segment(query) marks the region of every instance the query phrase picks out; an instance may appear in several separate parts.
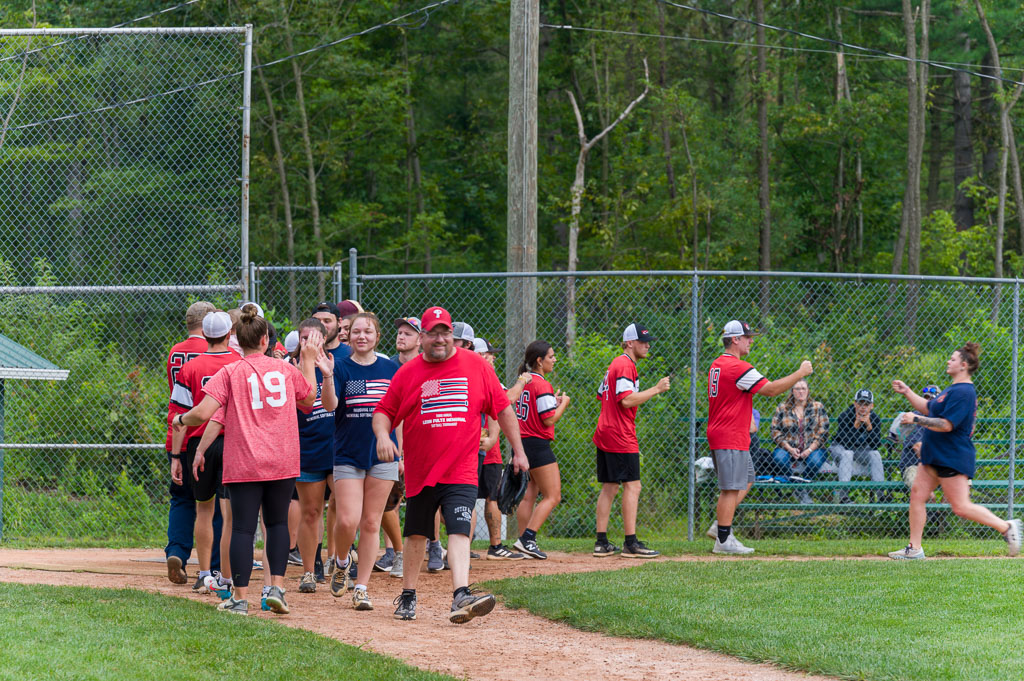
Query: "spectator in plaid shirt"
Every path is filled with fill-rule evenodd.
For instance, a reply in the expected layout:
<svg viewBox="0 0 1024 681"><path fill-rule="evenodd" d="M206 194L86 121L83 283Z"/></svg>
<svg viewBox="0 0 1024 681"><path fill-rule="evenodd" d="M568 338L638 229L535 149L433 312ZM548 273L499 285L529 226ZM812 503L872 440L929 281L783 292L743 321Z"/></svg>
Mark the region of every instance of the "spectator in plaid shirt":
<svg viewBox="0 0 1024 681"><path fill-rule="evenodd" d="M772 456L780 475L789 475L792 471L792 464L803 460L803 477L813 479L826 460L826 447L829 431L829 417L825 408L821 403L809 398L809 388L806 380L800 380L793 387L788 398L776 408L771 423L771 436L776 446ZM801 503L814 503L807 490L799 493Z"/></svg>

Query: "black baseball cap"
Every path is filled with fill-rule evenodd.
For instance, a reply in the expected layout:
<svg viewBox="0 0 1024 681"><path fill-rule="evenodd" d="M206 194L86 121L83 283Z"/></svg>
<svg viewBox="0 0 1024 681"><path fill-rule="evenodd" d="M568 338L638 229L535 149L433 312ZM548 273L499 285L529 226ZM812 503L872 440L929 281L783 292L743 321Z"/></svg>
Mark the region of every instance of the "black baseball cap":
<svg viewBox="0 0 1024 681"><path fill-rule="evenodd" d="M633 340L643 342L652 342L656 339L651 335L646 326L640 323L630 323L624 330L622 340L627 341Z"/></svg>
<svg viewBox="0 0 1024 681"><path fill-rule="evenodd" d="M854 401L857 402L873 404L874 400L872 390L866 389L859 389L855 394Z"/></svg>
<svg viewBox="0 0 1024 681"><path fill-rule="evenodd" d="M327 312L333 314L336 318L340 318L340 314L337 306L333 303L324 301L316 305L310 315L314 315L320 312Z"/></svg>

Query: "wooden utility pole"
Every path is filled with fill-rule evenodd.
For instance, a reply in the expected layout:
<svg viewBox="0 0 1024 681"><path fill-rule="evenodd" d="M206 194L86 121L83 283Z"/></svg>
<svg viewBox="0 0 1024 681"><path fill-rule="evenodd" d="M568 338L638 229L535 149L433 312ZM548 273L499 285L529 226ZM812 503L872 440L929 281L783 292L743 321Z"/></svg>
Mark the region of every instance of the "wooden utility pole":
<svg viewBox="0 0 1024 681"><path fill-rule="evenodd" d="M507 243L507 272L537 272L537 101L539 33L539 0L512 0L510 11L508 150ZM536 339L537 279L532 277L509 277L506 288L506 378L509 384L514 380L519 359L528 343Z"/></svg>

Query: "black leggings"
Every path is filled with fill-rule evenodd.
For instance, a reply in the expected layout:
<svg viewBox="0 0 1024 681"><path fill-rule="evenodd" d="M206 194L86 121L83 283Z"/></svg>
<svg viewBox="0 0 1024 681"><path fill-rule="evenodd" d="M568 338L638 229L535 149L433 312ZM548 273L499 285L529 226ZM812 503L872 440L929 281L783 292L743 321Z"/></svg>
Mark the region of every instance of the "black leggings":
<svg viewBox="0 0 1024 681"><path fill-rule="evenodd" d="M282 480L235 483L227 484L232 512L232 532L229 551L233 583L239 587L248 587L253 565L253 543L261 507L266 530L265 545L268 565L264 569L269 569L272 576L285 576L289 549L288 512L295 483L294 477Z"/></svg>

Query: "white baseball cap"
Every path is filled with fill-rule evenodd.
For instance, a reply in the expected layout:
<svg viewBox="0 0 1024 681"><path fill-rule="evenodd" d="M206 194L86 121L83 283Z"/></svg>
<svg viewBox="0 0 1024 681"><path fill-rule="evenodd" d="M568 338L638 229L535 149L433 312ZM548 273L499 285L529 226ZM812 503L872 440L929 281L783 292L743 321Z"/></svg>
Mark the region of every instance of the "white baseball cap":
<svg viewBox="0 0 1024 681"><path fill-rule="evenodd" d="M284 346L287 352L290 353L294 352L299 346L299 335L298 331L294 330L287 334L284 340Z"/></svg>
<svg viewBox="0 0 1024 681"><path fill-rule="evenodd" d="M760 334L752 330L748 323L737 320L731 320L723 328L722 338L732 338L746 336L756 336Z"/></svg>
<svg viewBox="0 0 1024 681"><path fill-rule="evenodd" d="M245 306L250 304L255 306L256 310L257 316L261 318L265 318L264 310L260 305L252 301L245 301L239 304L239 310L244 309Z"/></svg>
<svg viewBox="0 0 1024 681"><path fill-rule="evenodd" d="M208 338L222 338L230 333L232 326L232 321L230 317L226 312L220 311L215 311L207 314L203 319L202 325L203 335Z"/></svg>

